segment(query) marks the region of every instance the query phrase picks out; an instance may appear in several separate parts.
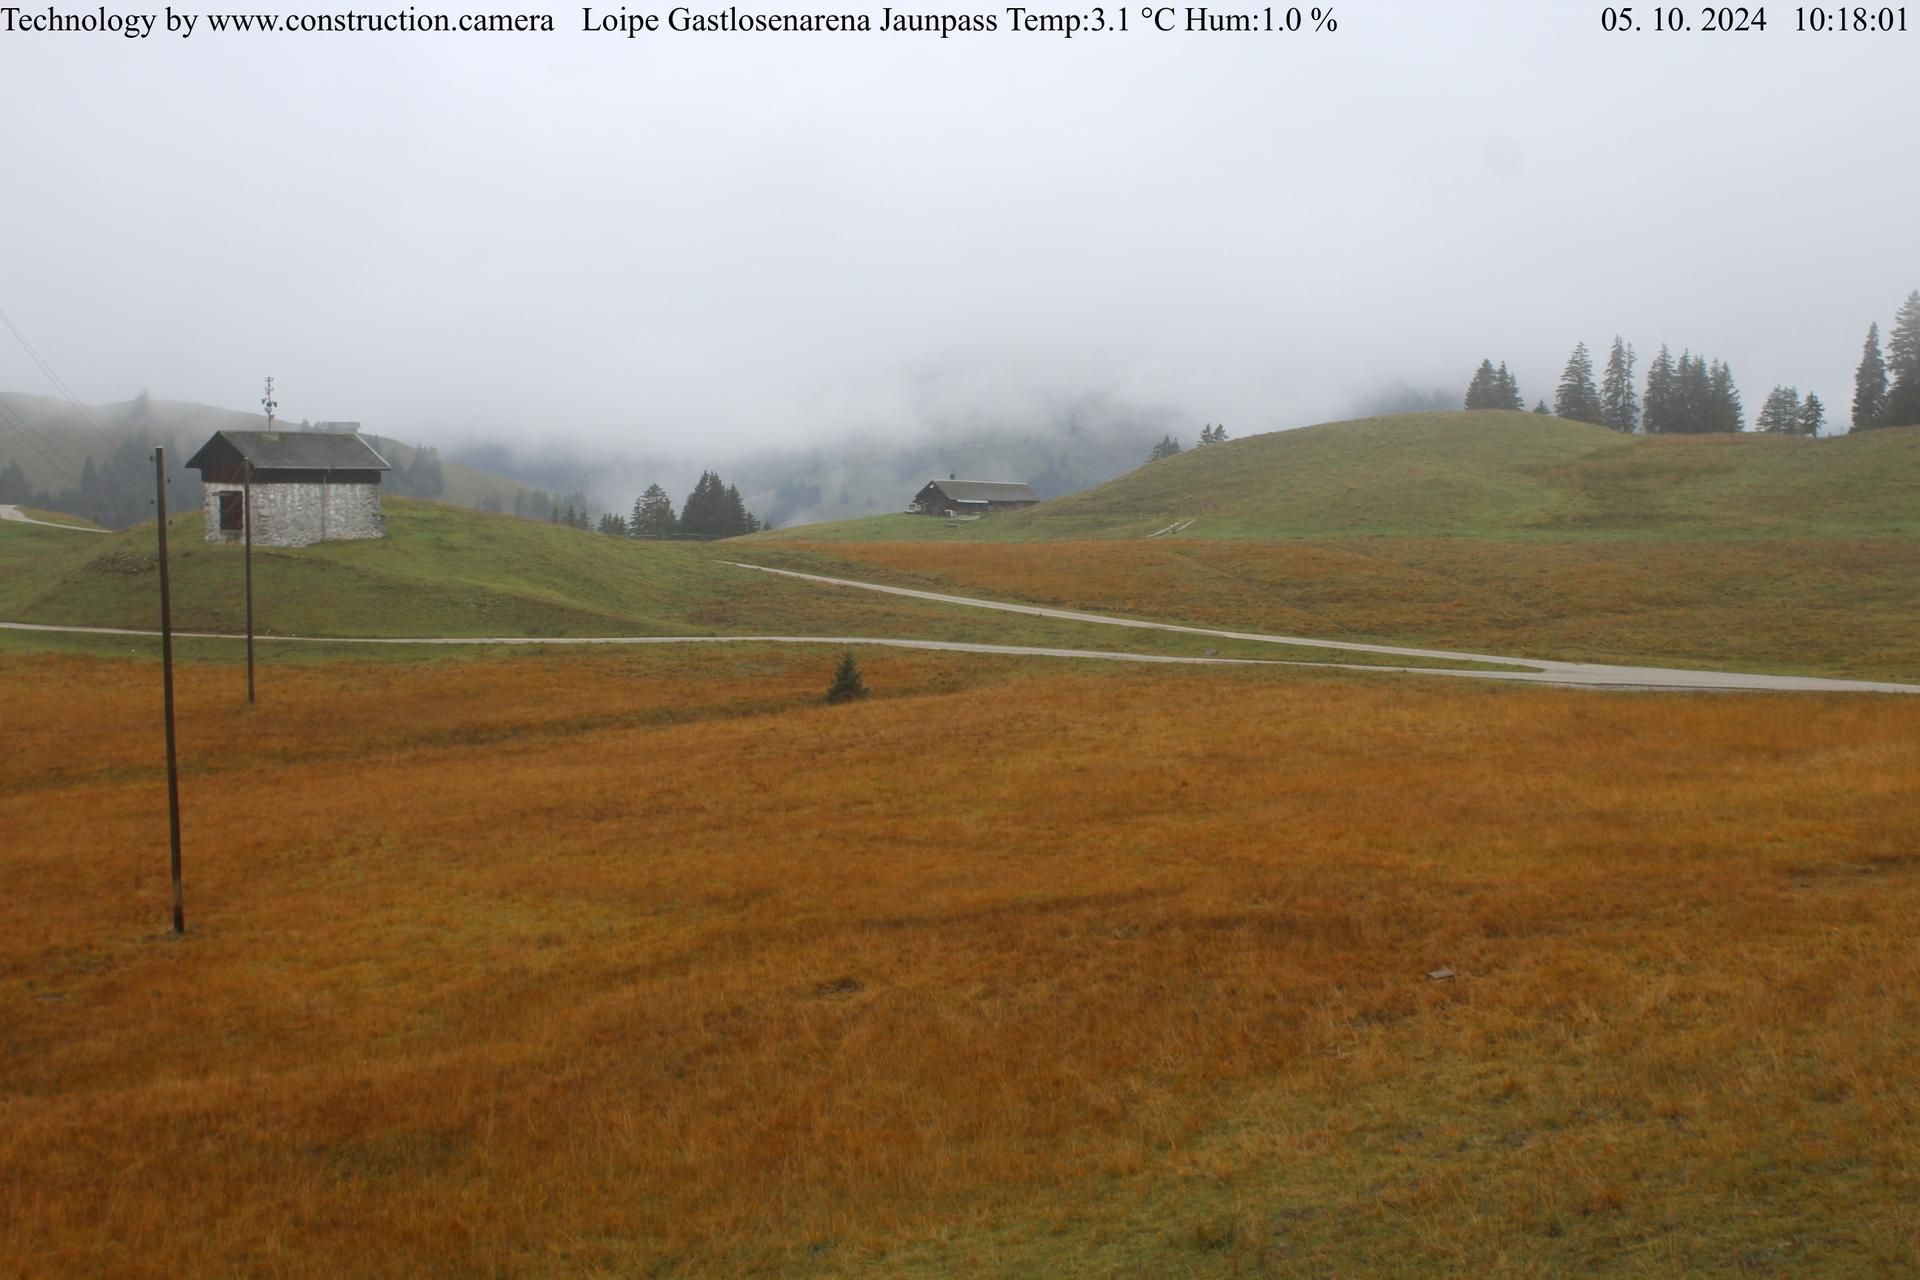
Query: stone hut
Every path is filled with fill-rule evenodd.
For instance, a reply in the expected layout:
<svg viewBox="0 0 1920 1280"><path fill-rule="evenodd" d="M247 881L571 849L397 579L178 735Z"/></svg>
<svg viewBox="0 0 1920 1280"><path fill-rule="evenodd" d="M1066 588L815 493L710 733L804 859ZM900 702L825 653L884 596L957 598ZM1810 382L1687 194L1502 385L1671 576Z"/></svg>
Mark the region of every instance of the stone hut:
<svg viewBox="0 0 1920 1280"><path fill-rule="evenodd" d="M388 463L357 433L221 431L212 436L186 464L202 473L206 541L235 543L244 539L246 494L250 483L253 542L263 546L300 547L323 541L381 538L386 532L378 494L382 473L391 469Z"/></svg>

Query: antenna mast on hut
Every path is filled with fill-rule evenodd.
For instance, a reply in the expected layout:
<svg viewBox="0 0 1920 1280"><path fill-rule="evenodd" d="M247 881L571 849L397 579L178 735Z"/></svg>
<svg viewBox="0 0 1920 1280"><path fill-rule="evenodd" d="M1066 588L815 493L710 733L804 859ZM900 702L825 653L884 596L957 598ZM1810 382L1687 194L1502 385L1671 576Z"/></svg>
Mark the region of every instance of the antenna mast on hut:
<svg viewBox="0 0 1920 1280"><path fill-rule="evenodd" d="M251 705L255 699L254 629L251 559L252 537L252 511L251 486L253 475L253 463L250 458L245 462L244 533L245 542L244 563L247 648L248 701ZM277 402L274 396L274 379L268 375L261 403L265 413L267 432L272 433Z"/></svg>

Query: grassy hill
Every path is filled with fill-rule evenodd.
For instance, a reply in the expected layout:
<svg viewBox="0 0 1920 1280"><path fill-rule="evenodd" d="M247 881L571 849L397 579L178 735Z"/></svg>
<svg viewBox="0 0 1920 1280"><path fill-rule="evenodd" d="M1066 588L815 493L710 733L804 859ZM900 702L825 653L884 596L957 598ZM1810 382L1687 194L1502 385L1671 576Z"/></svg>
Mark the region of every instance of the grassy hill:
<svg viewBox="0 0 1920 1280"><path fill-rule="evenodd" d="M1150 652L1310 659L1333 656L1306 649L1277 654L1268 646L1002 615L868 593L841 591L745 571L723 563L733 544L643 543L421 500L388 499L388 538L294 549L254 548L255 615L258 633L315 637L709 635L877 636ZM0 621L149 630L157 625L157 560L151 523L102 537L6 521L0 524ZM236 544L206 544L198 510L169 520L174 625L182 631L237 632L244 626L243 552Z"/></svg>
<svg viewBox="0 0 1920 1280"><path fill-rule="evenodd" d="M1920 679L1920 539L1920 428L1817 441L1748 437L1645 440L1520 414L1429 414L1335 424L1195 450L1029 512L965 523L908 516L819 528L719 544L639 544L426 502L390 500L388 540L257 552L256 608L261 630L307 635L863 635L1274 656L1265 650L998 615L746 575L720 558L1171 622L1532 657L1900 679ZM0 619L147 628L155 617L150 529L100 539L12 524L0 528ZM183 629L235 630L242 622L239 550L204 544L195 511L176 525L176 620ZM1122 536L1163 527L1177 517L1197 522L1175 537Z"/></svg>
<svg viewBox="0 0 1920 1280"><path fill-rule="evenodd" d="M1704 537L1871 535L1920 531L1920 427L1820 439L1761 436L1628 437L1598 427L1528 414L1490 412L1397 415L1254 436L1148 464L1102 486L1049 501L1029 511L959 522L898 515L786 530L769 537L822 541L877 540L1023 541L1068 538L1139 538L1176 521L1194 521L1179 538L1259 538L1349 535Z"/></svg>
<svg viewBox="0 0 1920 1280"><path fill-rule="evenodd" d="M1288 634L1602 662L1640 662L1908 679L1920 676L1920 539L1920 427L1816 440L1767 436L1627 437L1596 427L1521 413L1428 413L1322 425L1187 451L1095 488L1016 513L965 521L898 516L789 530L749 540L748 555L769 565L1061 607ZM1191 519L1176 536L1145 535Z"/></svg>
<svg viewBox="0 0 1920 1280"><path fill-rule="evenodd" d="M500 512L513 511L516 495L538 492L532 487L512 478L461 463L443 460L441 466L444 488L439 497L440 501L466 507ZM369 434L368 438L375 448L396 469L404 468L412 462L417 446L406 444L390 437Z"/></svg>
<svg viewBox="0 0 1920 1280"><path fill-rule="evenodd" d="M31 487L56 491L73 487L86 461L102 464L117 447L140 433L176 452L194 449L216 430L263 430L263 416L190 402L145 399L89 406L84 411L61 399L0 391L0 466L18 461Z"/></svg>

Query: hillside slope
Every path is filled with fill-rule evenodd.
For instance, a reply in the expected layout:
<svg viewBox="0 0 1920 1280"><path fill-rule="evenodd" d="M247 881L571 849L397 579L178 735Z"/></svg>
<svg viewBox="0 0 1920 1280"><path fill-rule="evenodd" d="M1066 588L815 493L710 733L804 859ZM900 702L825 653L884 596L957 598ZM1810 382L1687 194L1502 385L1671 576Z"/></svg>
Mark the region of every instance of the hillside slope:
<svg viewBox="0 0 1920 1280"><path fill-rule="evenodd" d="M216 430L262 430L263 416L190 402L141 399L86 407L85 412L58 398L0 391L0 467L17 461L32 488L59 491L74 486L88 460L99 466L122 444L140 434L176 452L195 448Z"/></svg>
<svg viewBox="0 0 1920 1280"><path fill-rule="evenodd" d="M1194 521L1179 537L1254 538L1366 534L1471 536L1594 535L1625 537L1859 536L1920 531L1920 427L1821 439L1756 435L1640 437L1527 413L1399 414L1254 436L1152 462L1102 486L1046 502L1031 510L963 522L896 516L793 529L771 536L810 540L902 540L1021 541L1066 538L1139 538L1178 521Z"/></svg>
<svg viewBox="0 0 1920 1280"><path fill-rule="evenodd" d="M387 500L388 537L380 540L254 550L255 618L259 633L312 637L708 635L876 636L1185 654L1215 650L1227 656L1274 657L1269 647L1205 637L1123 631L1082 623L1001 615L870 593L825 591L815 585L746 572L722 562L732 544L637 542L424 500ZM104 537L5 521L0 524L0 621L147 630L157 625L157 560L151 523ZM169 520L173 622L181 631L239 632L244 624L243 555L240 546L203 542L200 512L192 511ZM1303 648L1288 657L1332 656Z"/></svg>
<svg viewBox="0 0 1920 1280"><path fill-rule="evenodd" d="M88 463L101 469L119 449L136 439L167 448L171 470L191 490L174 493L174 503L198 501L193 473L182 470L186 460L216 430L264 430L264 416L192 402L144 399L78 408L61 399L0 391L0 469L17 462L30 488L55 497L75 489ZM536 492L519 481L460 463L442 462L443 501L465 506L505 511L514 509L515 496ZM398 472L413 460L415 446L367 431L366 437Z"/></svg>
<svg viewBox="0 0 1920 1280"><path fill-rule="evenodd" d="M255 614L262 631L306 635L570 635L719 633L744 623L749 603L755 616L778 611L806 621L820 593L800 587L744 581L739 571L717 564L696 544L637 544L540 522L485 514L424 500L387 499L388 537L374 541L327 543L301 549L254 548ZM157 593L151 524L109 536L84 538L40 527L8 525L0 535L0 618L52 624L145 628L155 626ZM203 542L200 513L192 510L169 521L174 624L182 630L234 631L244 622L242 548Z"/></svg>

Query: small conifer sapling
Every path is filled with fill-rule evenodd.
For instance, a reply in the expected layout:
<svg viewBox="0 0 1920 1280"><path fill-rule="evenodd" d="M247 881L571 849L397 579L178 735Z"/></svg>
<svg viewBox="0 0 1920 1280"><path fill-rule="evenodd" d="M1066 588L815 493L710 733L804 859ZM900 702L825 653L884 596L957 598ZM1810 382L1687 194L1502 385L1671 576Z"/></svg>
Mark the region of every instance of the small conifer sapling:
<svg viewBox="0 0 1920 1280"><path fill-rule="evenodd" d="M845 703L867 697L868 692L851 650L843 654L824 699L829 704Z"/></svg>

